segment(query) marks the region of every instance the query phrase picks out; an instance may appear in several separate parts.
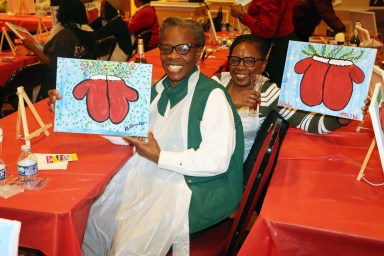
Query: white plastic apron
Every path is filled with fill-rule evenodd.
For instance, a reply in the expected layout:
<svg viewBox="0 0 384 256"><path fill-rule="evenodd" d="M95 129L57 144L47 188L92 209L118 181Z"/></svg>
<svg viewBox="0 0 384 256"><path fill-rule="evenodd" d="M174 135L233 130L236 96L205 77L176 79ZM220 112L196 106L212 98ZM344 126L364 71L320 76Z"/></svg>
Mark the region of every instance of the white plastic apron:
<svg viewBox="0 0 384 256"><path fill-rule="evenodd" d="M159 168L156 164L135 154L113 178L103 194L92 206L82 249L85 255L108 255L108 248L112 247L110 255L165 255L173 243L173 256L189 255L189 232L188 213L191 195L191 191L185 182L183 175ZM189 120L185 117L188 112L193 93L189 92L187 96L173 108L166 111L164 117L158 114L157 109L158 96L151 105L150 115L150 126L162 150L181 151L187 149L186 140L186 123L179 120ZM199 71L190 78L188 91L194 90Z"/></svg>

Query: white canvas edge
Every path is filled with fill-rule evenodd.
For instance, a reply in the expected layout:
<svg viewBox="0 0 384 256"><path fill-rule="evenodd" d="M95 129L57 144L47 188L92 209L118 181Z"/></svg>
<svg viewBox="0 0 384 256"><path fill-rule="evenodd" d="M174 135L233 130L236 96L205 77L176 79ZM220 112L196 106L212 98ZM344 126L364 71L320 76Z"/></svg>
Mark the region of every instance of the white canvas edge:
<svg viewBox="0 0 384 256"><path fill-rule="evenodd" d="M376 99L378 95L378 94L381 89L381 83L377 83L372 97L372 101L369 107L369 112L371 117L372 123L373 128L376 141L376 145L377 145L380 157L382 168L383 173L384 171L384 143L383 132L381 131L381 127L378 109L379 111L379 105L378 107Z"/></svg>

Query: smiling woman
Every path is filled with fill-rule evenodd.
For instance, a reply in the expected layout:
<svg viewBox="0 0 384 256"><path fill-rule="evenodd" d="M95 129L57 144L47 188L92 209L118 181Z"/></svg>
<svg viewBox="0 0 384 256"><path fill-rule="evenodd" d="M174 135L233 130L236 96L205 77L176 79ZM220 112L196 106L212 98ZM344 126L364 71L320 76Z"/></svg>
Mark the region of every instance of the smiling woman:
<svg viewBox="0 0 384 256"><path fill-rule="evenodd" d="M226 90L219 84L201 73L197 65L205 40L205 35L201 25L192 20L171 17L164 20L160 32L160 50L162 64L167 76L152 87L148 137L146 141L132 137L125 138L128 142L136 147L136 153L121 169L111 181L104 193L92 206L82 248L85 255L126 255L130 254L141 255L165 255L172 244L174 253L188 254L189 234L205 229L227 218L238 206L242 193L243 132L240 119Z"/></svg>

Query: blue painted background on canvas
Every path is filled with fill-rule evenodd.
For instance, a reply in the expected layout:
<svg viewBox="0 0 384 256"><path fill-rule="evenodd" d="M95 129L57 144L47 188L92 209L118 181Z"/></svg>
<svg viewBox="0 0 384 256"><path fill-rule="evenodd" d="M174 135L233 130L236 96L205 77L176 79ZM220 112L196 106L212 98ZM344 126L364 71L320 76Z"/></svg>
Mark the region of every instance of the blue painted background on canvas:
<svg viewBox="0 0 384 256"><path fill-rule="evenodd" d="M291 107L307 111L358 120L362 119L361 107L364 105L364 101L367 96L377 49L351 47L343 46L298 42L290 41L288 49L279 101L279 106Z"/></svg>
<svg viewBox="0 0 384 256"><path fill-rule="evenodd" d="M148 64L139 64L123 62L98 61L94 60L84 60L65 58L58 58L57 81L57 88L62 95L62 99L56 102L55 113L55 131L66 132L87 133L117 135L142 136L147 136L152 72L152 65Z"/></svg>

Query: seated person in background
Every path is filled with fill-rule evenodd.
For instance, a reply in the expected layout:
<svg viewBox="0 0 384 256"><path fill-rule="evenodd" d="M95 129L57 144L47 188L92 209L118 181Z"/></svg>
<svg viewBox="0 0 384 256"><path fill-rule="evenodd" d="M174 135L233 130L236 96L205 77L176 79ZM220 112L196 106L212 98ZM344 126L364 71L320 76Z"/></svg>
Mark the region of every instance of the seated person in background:
<svg viewBox="0 0 384 256"><path fill-rule="evenodd" d="M256 134L262 122L272 110L276 111L291 125L308 132L315 133L324 134L346 125L351 122L351 120L327 115L312 113L292 108L284 108L277 105L280 92L280 88L274 83L269 82L267 78L259 74L263 72L267 62L266 58L269 47L267 43L262 39L252 34L238 36L231 45L229 55L229 72L223 72L213 77L213 79L218 81L226 87L242 120L245 142L244 159L245 161L255 140ZM261 84L260 93L253 90L251 79L252 75L260 75L263 82ZM252 115L248 114L248 108L253 106L260 104L259 108L260 116ZM367 105L362 108L364 115L368 109ZM253 78L254 81L258 78Z"/></svg>
<svg viewBox="0 0 384 256"><path fill-rule="evenodd" d="M145 31L151 31L151 36L147 45L145 45L145 52L158 46L160 38L159 37L159 25L157 16L156 11L154 7L150 6L150 0L134 0L135 5L137 9L133 16L129 19L128 26L130 32L135 38L139 36L139 34Z"/></svg>
<svg viewBox="0 0 384 256"><path fill-rule="evenodd" d="M55 30L48 38L44 46L43 50L39 49L33 42L27 39L23 40L23 42L26 48L34 53L39 59L42 62L48 66L49 70L46 76L46 82L41 87L39 95L39 99L47 97L48 90L56 88L56 79L57 57L95 59L96 45L91 32L82 30L82 25L87 24L87 19L85 7L80 0L65 0L60 3L57 13L59 25Z"/></svg>
<svg viewBox="0 0 384 256"><path fill-rule="evenodd" d="M148 141L144 141L134 137L124 137L128 142L136 147L136 152L112 179L102 195L92 204L82 247L84 255L151 255L166 254L172 244L182 236L188 241L188 221L190 233L199 231L215 224L226 218L237 209L242 193L243 132L240 119L226 90L220 84L200 73L197 64L205 43L205 34L201 25L195 21L170 17L165 19L160 30L160 53L161 61L167 76L152 87L149 123ZM50 103L54 103L56 98L61 98L57 91L51 91ZM184 233L179 226L174 226L181 221ZM174 252L178 247L175 242L173 248ZM187 247L189 243L183 243L182 248ZM179 197L179 202L173 202Z"/></svg>
<svg viewBox="0 0 384 256"><path fill-rule="evenodd" d="M4 12L5 14L6 10L7 0L0 0L0 12Z"/></svg>
<svg viewBox="0 0 384 256"><path fill-rule="evenodd" d="M107 39L107 38L112 39L113 46L117 43L115 47L112 48L111 52L106 53L106 58L101 58L106 60L125 62L130 56L132 51L132 47L131 36L129 31L127 25L122 18L118 13L121 4L121 0L102 0L101 2L100 17L91 23L90 25L94 31L95 38L96 40ZM106 46L102 43L98 49L105 47Z"/></svg>
<svg viewBox="0 0 384 256"><path fill-rule="evenodd" d="M320 24L321 20L324 20L327 25L334 30L335 34L346 31L346 27L342 22L337 16L333 8L332 2L335 0L299 0L298 4L294 10L293 16L294 32L297 37L300 41L308 42L309 38L313 33L318 24Z"/></svg>

